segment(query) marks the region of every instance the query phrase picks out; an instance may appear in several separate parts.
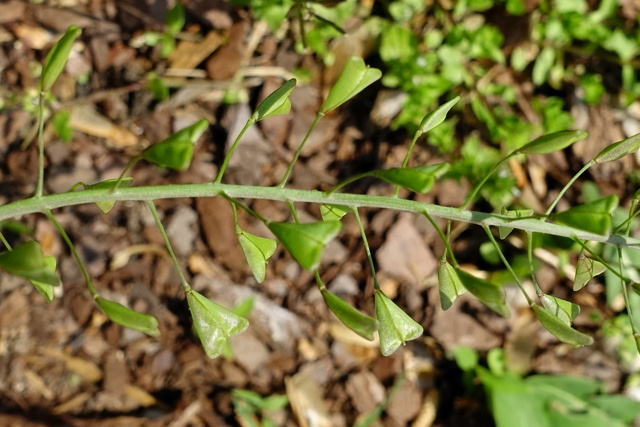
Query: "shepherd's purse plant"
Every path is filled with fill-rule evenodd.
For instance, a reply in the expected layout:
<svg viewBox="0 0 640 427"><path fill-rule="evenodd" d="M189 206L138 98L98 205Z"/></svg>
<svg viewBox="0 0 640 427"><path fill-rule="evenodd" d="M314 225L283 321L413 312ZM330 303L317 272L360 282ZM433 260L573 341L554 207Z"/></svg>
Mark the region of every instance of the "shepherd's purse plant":
<svg viewBox="0 0 640 427"><path fill-rule="evenodd" d="M271 187L225 184L224 175L230 160L247 129L255 123L290 110L290 96L296 85L294 79L285 82L259 105L229 149L214 181L204 184L137 186L128 174L137 162L146 161L161 167L182 171L189 167L197 141L209 126L207 120L200 120L142 151L126 165L119 178L90 184L79 183L66 193L44 194L44 139L43 132L45 101L52 86L64 68L73 43L82 33L73 25L52 48L43 65L40 84L38 155L38 176L33 197L0 205L0 222L35 213L45 214L59 232L79 266L89 291L98 306L111 321L153 336L159 335L158 322L153 316L138 312L103 297L95 286L74 244L53 213L57 208L94 203L106 213L119 201L144 201L156 223L179 275L192 316L194 328L208 357L217 357L224 351L227 339L247 329L247 319L207 298L193 289L182 271L154 204L155 200L170 198L221 197L228 201L234 213L236 234L254 278L260 283L265 279L267 262L280 243L303 268L313 272L320 292L329 308L341 322L362 337L372 341L378 334L381 354L388 356L401 345L422 335L424 330L383 292L376 277L375 266L360 213L363 208L392 209L424 216L435 228L445 246L438 271L438 283L442 309L448 309L462 293L469 292L502 317L510 315L502 286L475 276L459 267L451 242L451 221L475 224L483 228L495 250L541 324L559 340L575 346L591 345L593 338L571 327L579 311L578 305L543 292L536 280L534 265L534 237L540 233L572 239L581 252L577 261L574 290L579 290L594 276L607 270L620 280L635 340L640 348L640 333L629 303L640 287L627 276L621 261L623 250L638 249L640 240L630 236L632 220L639 214L640 192L636 193L624 222L613 225L611 214L618 204L617 196L605 197L558 212L554 209L568 188L591 166L616 160L636 152L640 146L640 134L611 144L591 160L567 183L544 213L521 210L504 210L498 214L467 210L489 177L512 157L533 154L547 154L565 148L587 136L582 130L562 131L539 137L506 155L473 187L461 207L445 207L398 197L401 188L417 193L427 193L449 171L448 163L408 166L413 149L420 137L442 123L460 99L453 99L423 117L400 167L368 172L348 179L327 191L294 189L287 185L293 169L315 127L324 116L352 98L381 77L381 71L369 67L358 57L349 58L342 73L327 95L306 135L297 148L279 183ZM325 287L318 268L325 245L340 234L342 217L352 215L358 225L373 281L374 317L360 312ZM0 256L0 269L31 282L48 302L54 298L54 287L61 284L54 257L45 256L38 242L30 240L14 247L0 234L5 250ZM530 274L536 295L529 294L501 249L497 239L504 239L514 229L526 234ZM391 185L390 196L378 196L340 192L344 185L366 176L375 177ZM285 222L271 220L253 209L245 201L263 199L285 203L289 208L292 220ZM240 209L265 224L273 236L257 236L242 229L237 221ZM302 202L318 205L319 219L313 222L299 222L295 204ZM617 251L619 263L613 266L594 249L594 243L606 244ZM435 219L447 220L446 228L441 228Z"/></svg>

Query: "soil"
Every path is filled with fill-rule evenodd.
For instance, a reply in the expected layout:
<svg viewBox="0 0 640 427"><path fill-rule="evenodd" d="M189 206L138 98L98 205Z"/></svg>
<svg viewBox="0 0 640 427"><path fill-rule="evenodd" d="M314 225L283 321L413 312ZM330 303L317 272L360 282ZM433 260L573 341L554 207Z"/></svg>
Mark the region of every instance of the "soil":
<svg viewBox="0 0 640 427"><path fill-rule="evenodd" d="M255 298L248 331L231 340L233 358L207 359L193 332L184 294L160 235L143 203L119 203L106 215L93 205L56 210L55 214L77 246L101 295L159 318L162 335L156 339L111 323L92 301L79 270L62 239L44 216L22 217L46 251L56 257L63 284L50 304L22 280L0 273L0 426L246 426L233 404L233 390L246 388L264 396L286 394L291 404L268 414L278 426L349 426L387 400L382 416L371 426L492 426L484 395L463 388L462 374L450 357L452 348L467 344L482 353L502 345L524 372L561 372L599 378L611 392L621 390L625 372L613 354L606 352L593 315L612 315L604 305L603 286L594 282L585 294L570 294L570 282L545 263L537 280L560 297L572 296L586 314L576 320L579 329L596 336L596 345L578 349L561 344L540 328L523 302L513 293L511 318L501 319L473 298L462 298L447 312L440 310L435 273L443 245L425 218L388 211L362 210L383 291L425 328L425 334L388 357L381 356L376 345L359 339L339 324L324 304L312 278L281 247L268 265L266 282L258 285L250 274L236 238L230 206L222 199L176 199L156 202L165 226L193 288L228 308L250 297ZM69 110L74 132L72 142L60 142L50 125L46 127L46 193L64 192L80 181L87 183L117 177L132 155L195 120L206 118L212 124L199 143L190 169L180 174L140 163L131 171L136 185L212 182L226 151L258 102L302 66L312 77L292 93L293 112L267 120L248 130L232 160L224 180L235 184L276 185L341 64L324 68L316 56L296 54L289 38L277 39L263 24L253 21L247 11L224 1L186 1L188 19L182 39L168 60L159 59L157 50L140 43L146 30L162 31L166 5L162 2L95 0L45 1L41 4L12 0L0 3L0 90L7 106L0 115L0 204L32 196L37 174L36 121L31 111L37 82L33 70L66 26L76 24L84 31L67 67L54 88L55 108ZM375 85L339 111L326 117L310 140L289 184L293 187L327 189L344 178L370 169L399 166L411 136L388 128L389 119L369 115L382 86ZM373 313L372 282L356 222L348 215L339 238L328 246L320 268L328 288L368 314ZM586 150L536 158L527 163L521 192L542 207L572 173L576 160L592 156ZM598 151L596 145L622 139L622 130L609 107L586 109L591 140L580 147ZM636 163L630 158L610 169L595 171L592 177L607 192L629 197L624 173ZM469 185L446 181L424 196L400 194L428 202L458 206ZM478 247L485 239L480 229L460 228L455 247L467 265L479 265ZM159 103L145 87L151 70L171 79L171 96ZM272 220L288 219L287 205L255 200L250 206ZM390 186L366 180L349 187L349 191L390 195ZM254 234L267 235L264 226L241 214L241 226ZM299 206L301 221L319 217L316 206ZM434 154L423 145L415 151L415 162L431 160ZM230 105L223 101L230 88L242 102ZM12 242L21 240L18 234L7 233ZM24 102L8 103L25 95Z"/></svg>

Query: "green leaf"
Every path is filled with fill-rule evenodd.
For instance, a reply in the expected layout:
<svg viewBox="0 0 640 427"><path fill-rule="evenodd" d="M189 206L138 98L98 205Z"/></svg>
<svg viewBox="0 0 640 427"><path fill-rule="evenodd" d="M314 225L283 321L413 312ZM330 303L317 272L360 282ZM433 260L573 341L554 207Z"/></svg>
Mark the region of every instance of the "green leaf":
<svg viewBox="0 0 640 427"><path fill-rule="evenodd" d="M598 234L605 235L610 231L613 211L618 206L618 198L615 194L610 196L589 202L573 207L565 211L560 212L550 215L555 222Z"/></svg>
<svg viewBox="0 0 640 427"><path fill-rule="evenodd" d="M308 270L314 270L320 262L324 246L339 233L341 226L340 221L321 221L319 222L299 224L300 223L273 222L267 223L268 227L277 238L298 263Z"/></svg>
<svg viewBox="0 0 640 427"><path fill-rule="evenodd" d="M244 231L237 227L236 231L238 239L252 273L255 279L258 283L262 283L266 276L266 264L277 248L277 242L274 240L254 235Z"/></svg>
<svg viewBox="0 0 640 427"><path fill-rule="evenodd" d="M565 130L541 136L526 144L517 150L518 153L527 154L546 154L561 150L569 146L578 141L585 139L589 134L583 130Z"/></svg>
<svg viewBox="0 0 640 427"><path fill-rule="evenodd" d="M322 217L324 221L338 221L347 214L350 210L350 208L346 206L329 204L320 204L320 212Z"/></svg>
<svg viewBox="0 0 640 427"><path fill-rule="evenodd" d="M99 296L94 299L98 305L110 320L125 327L137 330L152 336L159 336L160 332L158 328L158 322L156 318L147 314L137 312L121 304L103 298Z"/></svg>
<svg viewBox="0 0 640 427"><path fill-rule="evenodd" d="M618 160L628 155L636 152L640 147L640 133L637 134L625 139L611 144L601 151L593 160L596 163L603 163Z"/></svg>
<svg viewBox="0 0 640 427"><path fill-rule="evenodd" d="M430 113L425 116L422 120L419 126L419 133L425 133L436 127L442 123L446 118L447 114L456 103L460 100L459 95L453 99L440 106L436 109Z"/></svg>
<svg viewBox="0 0 640 427"><path fill-rule="evenodd" d="M534 214L534 211L531 209L507 210L503 206L501 214L512 217L516 219L530 216ZM499 236L501 240L505 239L514 229L510 227L498 226Z"/></svg>
<svg viewBox="0 0 640 427"><path fill-rule="evenodd" d="M419 337L423 334L423 327L410 317L383 293L377 289L375 292L375 307L376 317L379 323L379 329L380 347L381 353L385 356L391 355L401 344L404 345L407 341L415 339Z"/></svg>
<svg viewBox="0 0 640 427"><path fill-rule="evenodd" d="M535 86L539 86L543 84L546 80L552 67L555 62L556 58L556 53L553 47L547 46L542 49L535 62L532 72L532 80Z"/></svg>
<svg viewBox="0 0 640 427"><path fill-rule="evenodd" d="M325 288L320 291L328 307L344 325L360 336L370 341L374 339L373 333L378 329L378 321L371 317L364 315L349 304Z"/></svg>
<svg viewBox="0 0 640 427"><path fill-rule="evenodd" d="M347 62L342 72L334 85L331 89L327 97L320 110L320 114L325 114L341 105L345 102L352 98L368 86L380 78L382 74L380 70L366 66L362 58L358 57L351 57Z"/></svg>
<svg viewBox="0 0 640 427"><path fill-rule="evenodd" d="M59 76L65 66L71 51L74 42L81 34L81 29L74 25L71 25L59 41L57 41L49 52L44 62L40 82L40 91L44 92L48 92Z"/></svg>
<svg viewBox="0 0 640 427"><path fill-rule="evenodd" d="M606 271L606 266L600 262L590 258L585 257L582 253L577 262L573 288L574 292L581 289L594 277Z"/></svg>
<svg viewBox="0 0 640 427"><path fill-rule="evenodd" d="M455 269L445 260L441 260L438 269L438 283L441 306L442 310L446 310L450 308L455 300L466 291Z"/></svg>
<svg viewBox="0 0 640 427"><path fill-rule="evenodd" d="M36 288L41 295L45 298L46 302L52 302L54 295L54 286L52 285L35 280L31 280L32 285ZM54 274L56 270L56 259L52 256L44 257L45 265L46 263L48 269Z"/></svg>
<svg viewBox="0 0 640 427"><path fill-rule="evenodd" d="M612 395L602 395L594 396L588 400L590 404L602 410L612 417L626 424L631 425L640 413L640 402L624 395Z"/></svg>
<svg viewBox="0 0 640 427"><path fill-rule="evenodd" d="M423 194L431 190L437 178L447 172L450 167L449 162L425 166L420 166L412 168L394 168L385 170L375 171L371 174L387 182L401 186L411 191Z"/></svg>
<svg viewBox="0 0 640 427"><path fill-rule="evenodd" d="M166 23L168 32L173 35L181 31L185 24L185 12L184 7L180 1L176 1L173 7L167 11L165 22Z"/></svg>
<svg viewBox="0 0 640 427"><path fill-rule="evenodd" d="M456 269L457 275L464 288L483 302L503 303L505 300L503 289L499 286L493 283L475 276L461 269Z"/></svg>
<svg viewBox="0 0 640 427"><path fill-rule="evenodd" d="M41 284L56 286L60 284L60 278L50 267L50 263L43 254L40 245L34 241L29 241L11 250L0 254L0 267L9 273L31 281L35 281Z"/></svg>
<svg viewBox="0 0 640 427"><path fill-rule="evenodd" d="M67 110L62 110L57 112L52 116L51 121L55 134L64 142L70 142L72 138L73 134L73 130L70 125L70 112Z"/></svg>
<svg viewBox="0 0 640 427"><path fill-rule="evenodd" d="M263 100L256 109L251 118L255 122L257 122L271 116L281 114L285 114L289 112L291 107L291 103L289 97L296 85L296 79L290 79Z"/></svg>
<svg viewBox="0 0 640 427"><path fill-rule="evenodd" d="M244 332L247 328L249 323L246 319L215 303L192 289L187 290L187 302L192 315L194 325L207 357L212 358L218 357L224 350L225 344L230 337Z"/></svg>
<svg viewBox="0 0 640 427"><path fill-rule="evenodd" d="M147 85L148 89L152 94L156 100L161 102L167 100L170 94L168 86L165 83L157 74L152 72L147 77Z"/></svg>
<svg viewBox="0 0 640 427"><path fill-rule="evenodd" d="M118 182L117 178L102 181L92 184L87 184L81 183L81 184L85 190L112 190ZM103 201L101 202L96 202L96 205L100 208L103 213L108 213L113 207L115 205L115 201ZM133 177L124 177L120 182L119 187L126 188L131 186L133 182Z"/></svg>
<svg viewBox="0 0 640 427"><path fill-rule="evenodd" d="M186 170L189 166L193 155L194 145L207 128L210 123L203 119L179 131L162 141L149 147L141 153L141 157L159 166L165 167L181 171Z"/></svg>
<svg viewBox="0 0 640 427"><path fill-rule="evenodd" d="M540 298L542 305L552 314L569 326L570 326L572 321L576 318L580 311L580 307L577 305L570 302L544 293Z"/></svg>
<svg viewBox="0 0 640 427"><path fill-rule="evenodd" d="M478 365L479 361L479 357L477 352L473 348L466 346L456 346L452 352L457 365L461 370L466 372L474 370Z"/></svg>
<svg viewBox="0 0 640 427"><path fill-rule="evenodd" d="M547 309L534 303L531 306L536 316L545 329L561 341L576 346L581 346L593 344L593 338L574 329L568 325Z"/></svg>

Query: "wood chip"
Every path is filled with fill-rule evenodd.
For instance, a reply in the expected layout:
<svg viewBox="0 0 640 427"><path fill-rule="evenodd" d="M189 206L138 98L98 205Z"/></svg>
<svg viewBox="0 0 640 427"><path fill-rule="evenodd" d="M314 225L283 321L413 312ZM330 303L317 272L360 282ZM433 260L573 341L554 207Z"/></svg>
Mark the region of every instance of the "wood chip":
<svg viewBox="0 0 640 427"><path fill-rule="evenodd" d="M175 51L169 56L168 60L170 65L170 69L183 69L190 70L196 67L221 46L224 41L224 37L219 32L211 31L201 41L196 42L185 40L180 42L177 46Z"/></svg>
<svg viewBox="0 0 640 427"><path fill-rule="evenodd" d="M327 410L327 406L320 387L306 375L300 373L285 379L286 393L291 405L292 410L298 421L300 427L335 427L332 422Z"/></svg>
<svg viewBox="0 0 640 427"><path fill-rule="evenodd" d="M41 348L41 353L64 362L67 368L89 382L94 383L102 379L102 372L96 364L87 360L67 355L63 352L57 349L51 348Z"/></svg>
<svg viewBox="0 0 640 427"><path fill-rule="evenodd" d="M114 124L108 119L88 106L75 106L72 111L70 120L70 124L73 129L87 134L106 139L112 143L112 145L118 148L125 148L135 146L138 140L137 136L130 131L120 126Z"/></svg>

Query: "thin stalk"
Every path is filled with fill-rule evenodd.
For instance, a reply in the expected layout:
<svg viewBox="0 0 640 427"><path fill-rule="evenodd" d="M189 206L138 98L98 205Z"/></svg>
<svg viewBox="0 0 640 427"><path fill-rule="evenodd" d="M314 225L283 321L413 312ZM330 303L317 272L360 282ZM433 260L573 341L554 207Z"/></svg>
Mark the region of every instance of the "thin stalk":
<svg viewBox="0 0 640 427"><path fill-rule="evenodd" d="M38 174L35 194L34 198L40 198L43 196L44 180L44 108L45 92L41 91L39 95L38 122Z"/></svg>
<svg viewBox="0 0 640 427"><path fill-rule="evenodd" d="M300 144L299 145L292 159L287 168L283 177L280 182L277 186L279 188L284 188L290 176L294 166L298 159L303 149L311 134L317 125L320 120L324 117L324 113L317 113L315 118Z"/></svg>
<svg viewBox="0 0 640 427"><path fill-rule="evenodd" d="M471 191L467 196L465 200L461 206L464 209L468 207L469 205L477 195L486 182L493 174L497 170L508 160L516 153L514 152L500 160L497 164L494 165L481 181L476 184Z"/></svg>
<svg viewBox="0 0 640 427"><path fill-rule="evenodd" d="M420 130L415 133L413 138L408 149L402 164L402 168L406 168L415 145L418 139L422 134L421 130ZM394 197L398 197L400 190L401 186L400 185L396 185L393 195Z"/></svg>
<svg viewBox="0 0 640 427"><path fill-rule="evenodd" d="M626 308L628 313L629 320L631 325L634 336L639 334L639 332L635 319L632 312L631 305L628 293L627 284L624 280L621 279L621 286ZM623 277L622 270L622 264L623 266L622 257L622 251L620 247L618 247L617 250L619 262L619 277Z"/></svg>
<svg viewBox="0 0 640 427"><path fill-rule="evenodd" d="M146 203L148 207L163 238L166 247L177 271L181 281L184 289L186 293L190 292L191 288L184 275L181 267L176 256L165 230L153 201L147 201Z"/></svg>
<svg viewBox="0 0 640 427"><path fill-rule="evenodd" d="M88 289L93 298L96 299L99 295L94 285L86 267L75 246L66 232L59 222L57 220L50 210L46 209L44 213L53 224L58 231L61 236L66 243L78 265L80 269Z"/></svg>
<svg viewBox="0 0 640 427"><path fill-rule="evenodd" d="M428 212L424 211L423 214L428 220L432 225L436 231L439 235L442 241L445 246L445 253L442 255L446 258L446 253L448 253L451 260L452 267L459 267L452 247L449 241L446 236L442 230Z"/></svg>
<svg viewBox="0 0 640 427"><path fill-rule="evenodd" d="M293 201L289 200L287 200L287 204L294 220L296 224L300 222L298 217L296 209Z"/></svg>
<svg viewBox="0 0 640 427"><path fill-rule="evenodd" d="M12 250L12 248L10 244L7 240L2 232L0 232L0 240L5 247L10 251Z"/></svg>
<svg viewBox="0 0 640 427"><path fill-rule="evenodd" d="M221 183L222 179L228 165L241 139L245 133L256 121L249 119L241 131L235 139L232 145L224 159L214 183Z"/></svg>
<svg viewBox="0 0 640 427"><path fill-rule="evenodd" d="M422 214L426 212L433 217L473 224L508 227L519 230L611 244L626 247L640 248L640 239L618 234L600 235L575 228L531 218L517 219L503 215L466 210L392 197L342 193L327 194L316 190L304 190L284 188L220 184L192 184L128 187L119 189L117 193L113 193L108 189L95 189L47 195L40 198L31 198L13 202L0 206L0 221L34 213L43 213L46 209L50 209L101 202L143 201L176 198L221 197L225 196L240 199L256 199L286 202L290 200L296 203L330 204L341 205L351 208L364 208L387 209Z"/></svg>
<svg viewBox="0 0 640 427"><path fill-rule="evenodd" d="M629 282L632 280L623 275L620 275L615 267L605 260L592 249L582 241L578 239L574 239L583 249L589 253L592 258L601 263L607 268L607 270L617 277L624 281Z"/></svg>
<svg viewBox="0 0 640 427"><path fill-rule="evenodd" d="M536 293L537 297L541 297L545 294L541 289L537 281L534 265L533 258L533 233L527 233L527 254L531 276L532 282L534 286Z"/></svg>
<svg viewBox="0 0 640 427"><path fill-rule="evenodd" d="M230 201L234 207L234 213L235 211L235 206L239 207L244 210L252 216L259 220L265 224L268 224L270 221L246 205L231 197L225 194L220 195L226 199Z"/></svg>
<svg viewBox="0 0 640 427"><path fill-rule="evenodd" d="M118 178L116 182L111 190L112 193L114 193L118 190L120 185L126 174L138 161L142 159L142 155L138 155L130 159L121 173Z"/></svg>
<svg viewBox="0 0 640 427"><path fill-rule="evenodd" d="M350 177L346 179L330 189L326 191L326 194L331 194L338 190L339 189L351 183L366 177L373 176L374 176L375 172L373 171L367 171L369 172L364 172Z"/></svg>
<svg viewBox="0 0 640 427"><path fill-rule="evenodd" d="M583 166L583 168L574 175L571 179L562 189L555 198L551 204L548 208L544 215L546 216L550 215L553 210L566 191L567 191L580 176L593 165L596 163L592 160Z"/></svg>
<svg viewBox="0 0 640 427"><path fill-rule="evenodd" d="M507 269L513 277L517 285L525 297L529 305L530 305L534 302L529 296L523 286L519 278L506 258L494 236L489 227L485 225L483 228L497 252L500 258Z"/></svg>
<svg viewBox="0 0 640 427"><path fill-rule="evenodd" d="M372 277L374 282L374 291L380 291L380 286L377 280L376 271L371 252L363 225L357 208L352 209L352 210L356 219L361 235L362 240L365 251L369 264L371 272Z"/></svg>
<svg viewBox="0 0 640 427"><path fill-rule="evenodd" d="M318 270L314 270L314 275L316 282L318 288L320 292L328 291L327 290L326 286L324 283L321 279Z"/></svg>

